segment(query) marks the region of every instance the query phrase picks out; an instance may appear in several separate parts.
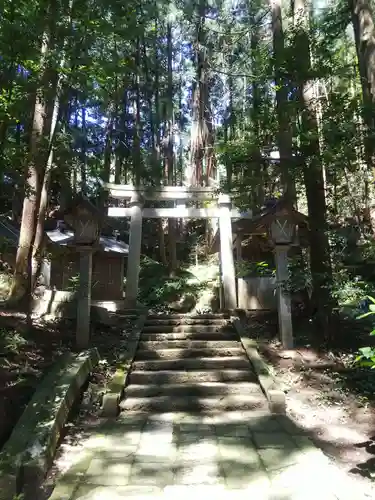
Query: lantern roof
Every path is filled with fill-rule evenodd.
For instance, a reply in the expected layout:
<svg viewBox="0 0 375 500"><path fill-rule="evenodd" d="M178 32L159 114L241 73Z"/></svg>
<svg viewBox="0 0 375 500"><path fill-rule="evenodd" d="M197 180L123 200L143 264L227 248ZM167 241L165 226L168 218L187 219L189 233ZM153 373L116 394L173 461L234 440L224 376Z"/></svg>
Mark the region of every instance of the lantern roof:
<svg viewBox="0 0 375 500"><path fill-rule="evenodd" d="M261 210L250 219L240 218L232 221L232 232L234 237L233 244L235 240L235 235L240 234L243 238L243 245L246 240L248 245L258 244L257 236L262 237L263 244L271 246L268 234L268 228L279 216L288 216L295 225L298 226L298 234L301 246L308 246L308 217L295 209L283 198L268 198L265 202ZM215 253L219 251L219 231L216 231L213 240L211 244L210 253Z"/></svg>
<svg viewBox="0 0 375 500"><path fill-rule="evenodd" d="M103 222L104 218L103 212L84 195L80 193L73 198L67 206L63 213L64 218L71 216L78 216L85 213L88 215L90 215L99 222Z"/></svg>
<svg viewBox="0 0 375 500"><path fill-rule="evenodd" d="M283 217L287 216L291 221L300 228L307 228L308 222L307 216L296 210L283 198L271 198L265 201L264 205L259 213L253 216L251 220L239 219L233 222L232 227L234 233L251 234L262 234L266 232L268 227L279 217Z"/></svg>

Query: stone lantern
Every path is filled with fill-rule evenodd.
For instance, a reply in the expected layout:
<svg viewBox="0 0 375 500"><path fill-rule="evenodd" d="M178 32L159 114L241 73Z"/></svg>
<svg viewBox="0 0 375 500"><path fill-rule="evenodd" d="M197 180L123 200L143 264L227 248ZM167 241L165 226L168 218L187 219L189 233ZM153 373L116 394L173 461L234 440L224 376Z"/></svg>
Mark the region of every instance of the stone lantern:
<svg viewBox="0 0 375 500"><path fill-rule="evenodd" d="M89 346L90 338L90 321L91 299L92 275L92 256L99 243L100 233L102 222L102 216L99 210L88 200L85 197L81 196L75 199L64 215L64 220L73 230L74 235L72 245L79 253L80 257L79 266L79 283L77 311L76 344L78 349L85 349Z"/></svg>

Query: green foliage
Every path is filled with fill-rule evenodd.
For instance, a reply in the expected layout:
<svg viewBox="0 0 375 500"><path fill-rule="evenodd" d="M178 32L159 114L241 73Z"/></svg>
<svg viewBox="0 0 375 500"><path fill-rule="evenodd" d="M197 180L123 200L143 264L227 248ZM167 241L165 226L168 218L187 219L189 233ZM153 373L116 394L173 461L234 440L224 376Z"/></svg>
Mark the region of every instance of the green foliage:
<svg viewBox="0 0 375 500"><path fill-rule="evenodd" d="M375 369L375 347L364 347L359 349L360 353L355 360L356 363L363 367L371 367L371 369ZM368 306L369 307L369 311L365 313L358 316L358 319L366 318L375 314L375 298L371 296L367 296L366 299L370 302ZM373 328L369 335L371 336L375 336L375 328Z"/></svg>
<svg viewBox="0 0 375 500"><path fill-rule="evenodd" d="M264 261L259 262L237 261L235 262L236 270L236 277L245 277L249 276L254 277L270 277L275 276L275 269L271 267L269 263Z"/></svg>
<svg viewBox="0 0 375 500"><path fill-rule="evenodd" d="M170 272L168 268L164 266L159 262L153 260L147 257L143 257L141 264L139 287L139 300L144 304L150 307L161 306L168 308L171 303L179 300L188 295L197 298L200 292L207 284L203 282L198 282L194 276L184 269L178 269L174 276L170 276Z"/></svg>
<svg viewBox="0 0 375 500"><path fill-rule="evenodd" d="M7 354L17 354L20 350L21 347L27 344L27 340L23 335L16 331L10 331L6 329L0 329L0 352Z"/></svg>
<svg viewBox="0 0 375 500"><path fill-rule="evenodd" d="M73 276L72 276L69 278L68 291L74 292L78 291L80 282L80 275L78 274Z"/></svg>
<svg viewBox="0 0 375 500"><path fill-rule="evenodd" d="M332 292L340 306L352 306L357 307L358 303L362 300L364 294L371 294L374 290L374 284L370 283L359 276L352 276L346 268L342 268L341 270L337 270L334 274L333 288Z"/></svg>
<svg viewBox="0 0 375 500"><path fill-rule="evenodd" d="M310 290L312 286L311 278L311 274L309 270L309 267L305 265L306 260L306 256L297 255L289 259L288 266L289 276L287 281L285 284L285 289L291 294L306 290Z"/></svg>

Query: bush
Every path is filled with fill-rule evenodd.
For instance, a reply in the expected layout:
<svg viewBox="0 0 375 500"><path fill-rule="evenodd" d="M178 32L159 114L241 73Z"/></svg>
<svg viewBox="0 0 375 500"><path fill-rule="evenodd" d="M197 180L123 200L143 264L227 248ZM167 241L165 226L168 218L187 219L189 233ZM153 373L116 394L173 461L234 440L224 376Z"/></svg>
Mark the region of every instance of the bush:
<svg viewBox="0 0 375 500"><path fill-rule="evenodd" d="M198 282L196 278L193 274L182 268L176 271L175 276L171 276L168 268L162 264L147 257L144 257L141 263L141 267L139 283L139 300L144 304L150 307L161 306L167 307L170 303L178 300L187 295L191 295L197 298L201 290L206 286L205 282Z"/></svg>
<svg viewBox="0 0 375 500"><path fill-rule="evenodd" d="M360 366L367 367L375 368L375 348L371 347L364 347L359 349L360 353L355 360L355 363L359 364ZM370 296L366 296L367 301L366 302L369 310L363 314L359 315L357 319L362 319L371 316L375 315L375 299ZM369 335L374 336L375 334L375 328L373 328Z"/></svg>

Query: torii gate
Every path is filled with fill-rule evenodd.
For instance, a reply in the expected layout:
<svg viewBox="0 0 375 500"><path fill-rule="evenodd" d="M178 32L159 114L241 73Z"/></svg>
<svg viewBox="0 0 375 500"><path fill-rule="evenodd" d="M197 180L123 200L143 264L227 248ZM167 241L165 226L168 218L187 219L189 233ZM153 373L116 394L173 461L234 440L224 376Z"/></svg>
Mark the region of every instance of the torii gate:
<svg viewBox="0 0 375 500"><path fill-rule="evenodd" d="M248 211L245 215L232 207L230 196L226 194L220 194L217 198L217 206L208 208L186 207L186 202L205 202L214 200L216 189L212 187L158 186L146 187L130 185L121 185L109 183L105 183L104 188L110 192L110 197L123 200L130 200L128 207L108 207L108 217L131 217L125 302L127 307L131 308L136 306L140 267L142 231L142 218L219 218L221 279L223 284L225 308L231 310L237 308L235 271L232 244L232 228L231 219L243 218L252 219L252 214ZM143 208L144 200L151 201L176 201L174 208Z"/></svg>

